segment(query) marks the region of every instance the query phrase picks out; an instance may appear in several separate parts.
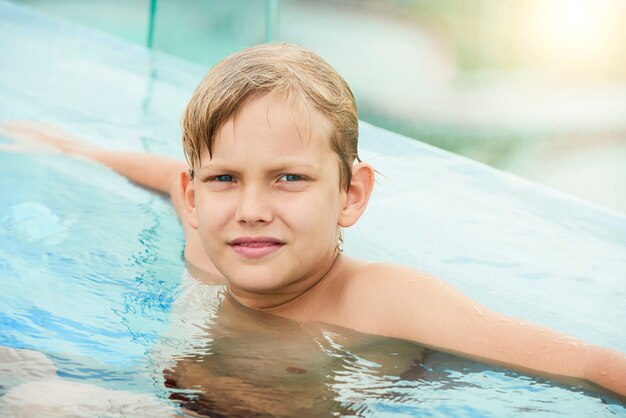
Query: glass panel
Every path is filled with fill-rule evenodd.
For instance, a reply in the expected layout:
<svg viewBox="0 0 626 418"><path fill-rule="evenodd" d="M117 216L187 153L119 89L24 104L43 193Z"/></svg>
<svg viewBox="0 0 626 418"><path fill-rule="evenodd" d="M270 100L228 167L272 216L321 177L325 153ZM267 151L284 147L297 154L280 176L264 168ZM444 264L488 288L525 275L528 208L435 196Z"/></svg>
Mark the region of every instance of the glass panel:
<svg viewBox="0 0 626 418"><path fill-rule="evenodd" d="M212 65L224 57L240 49L265 41L265 31L266 1L258 1L236 0L226 2L219 0L160 0L157 4L154 38L154 48L203 64Z"/></svg>

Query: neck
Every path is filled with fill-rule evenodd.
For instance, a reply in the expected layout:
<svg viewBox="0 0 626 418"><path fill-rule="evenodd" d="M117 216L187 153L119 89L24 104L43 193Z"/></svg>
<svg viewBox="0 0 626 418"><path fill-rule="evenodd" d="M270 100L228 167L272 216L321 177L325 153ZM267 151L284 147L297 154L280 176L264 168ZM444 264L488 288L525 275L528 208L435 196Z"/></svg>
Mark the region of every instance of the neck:
<svg viewBox="0 0 626 418"><path fill-rule="evenodd" d="M341 263L343 258L340 252L335 252L332 256L327 268L316 275L296 282L291 285L289 289L282 289L278 291L270 293L256 293L239 290L235 291L228 286L228 294L234 302L248 308L278 315L282 312L300 301L312 292L311 291L320 286L324 282L328 281Z"/></svg>

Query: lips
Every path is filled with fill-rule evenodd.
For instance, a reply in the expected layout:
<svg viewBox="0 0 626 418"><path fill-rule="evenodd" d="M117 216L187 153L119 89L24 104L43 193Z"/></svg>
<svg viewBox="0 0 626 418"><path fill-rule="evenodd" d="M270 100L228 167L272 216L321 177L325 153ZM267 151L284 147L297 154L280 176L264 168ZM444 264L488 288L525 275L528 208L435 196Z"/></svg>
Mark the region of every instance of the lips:
<svg viewBox="0 0 626 418"><path fill-rule="evenodd" d="M241 256L247 258L260 258L271 254L279 250L285 243L284 241L271 237L240 237L232 240L228 243L235 252Z"/></svg>

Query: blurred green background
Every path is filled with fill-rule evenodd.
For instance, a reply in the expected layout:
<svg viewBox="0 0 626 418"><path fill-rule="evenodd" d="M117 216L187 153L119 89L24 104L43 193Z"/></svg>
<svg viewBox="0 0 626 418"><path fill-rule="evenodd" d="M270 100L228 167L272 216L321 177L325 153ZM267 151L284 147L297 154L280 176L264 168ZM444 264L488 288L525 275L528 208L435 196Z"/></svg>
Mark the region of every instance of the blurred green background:
<svg viewBox="0 0 626 418"><path fill-rule="evenodd" d="M346 78L356 94L361 119L566 192L609 209L626 213L626 72L626 1L618 0L328 0L12 0L18 3L116 35L129 41L151 47L209 67L232 52L251 45L271 41L287 41L302 44L324 57Z"/></svg>

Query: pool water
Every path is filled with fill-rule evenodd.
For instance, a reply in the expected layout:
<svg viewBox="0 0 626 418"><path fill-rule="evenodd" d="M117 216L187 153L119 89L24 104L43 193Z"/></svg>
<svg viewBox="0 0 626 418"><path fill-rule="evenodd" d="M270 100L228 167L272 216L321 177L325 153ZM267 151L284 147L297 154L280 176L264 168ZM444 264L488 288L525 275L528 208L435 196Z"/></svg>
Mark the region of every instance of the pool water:
<svg viewBox="0 0 626 418"><path fill-rule="evenodd" d="M0 153L0 346L43 352L63 380L149 396L159 402L210 416L263 415L320 416L626 416L626 405L609 394L571 387L423 349L414 343L366 335L322 324L299 324L232 306L220 285L201 286L184 271L182 231L167 198L136 186L98 164L53 153ZM623 277L626 270L626 218L362 123L362 157L382 173L369 209L358 225L346 231L346 252L354 256L411 265L439 276L491 308L549 326L601 345L626 351ZM180 156L178 117L205 69L54 20L0 1L0 119L40 120L57 124L100 145ZM8 368L0 369L0 395L17 389L22 381ZM0 416L11 408L0 396ZM127 416L142 416L140 410Z"/></svg>

